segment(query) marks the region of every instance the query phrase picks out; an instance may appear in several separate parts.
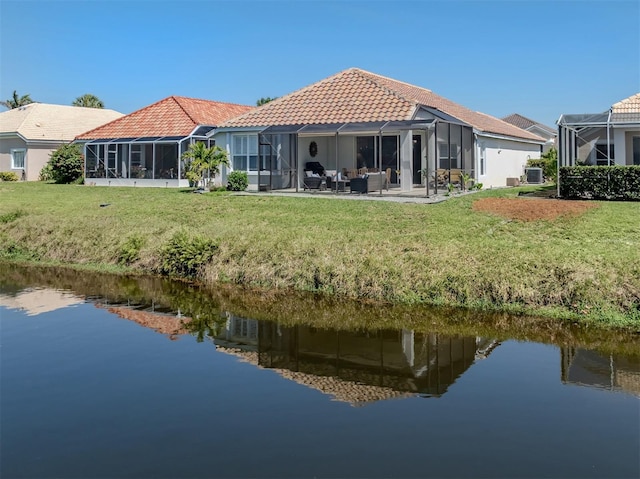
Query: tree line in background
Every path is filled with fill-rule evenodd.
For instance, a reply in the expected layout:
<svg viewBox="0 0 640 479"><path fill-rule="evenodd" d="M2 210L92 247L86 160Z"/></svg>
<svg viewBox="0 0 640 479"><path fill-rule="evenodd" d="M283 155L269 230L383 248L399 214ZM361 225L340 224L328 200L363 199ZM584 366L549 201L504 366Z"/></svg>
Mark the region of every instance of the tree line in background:
<svg viewBox="0 0 640 479"><path fill-rule="evenodd" d="M103 101L93 94L85 94L78 97L70 104L73 106L103 109L104 105ZM10 110L36 102L30 98L30 94L20 96L15 89L11 98L5 101L0 101L0 105L1 105ZM262 97L256 101L256 106L261 106L272 101L277 99L279 97Z"/></svg>
<svg viewBox="0 0 640 479"><path fill-rule="evenodd" d="M37 103L28 94L20 96L15 89L11 98L5 101L0 101L0 104L9 110L21 107L33 103ZM105 104L96 96L92 94L85 94L78 97L70 104L73 106L103 109Z"/></svg>

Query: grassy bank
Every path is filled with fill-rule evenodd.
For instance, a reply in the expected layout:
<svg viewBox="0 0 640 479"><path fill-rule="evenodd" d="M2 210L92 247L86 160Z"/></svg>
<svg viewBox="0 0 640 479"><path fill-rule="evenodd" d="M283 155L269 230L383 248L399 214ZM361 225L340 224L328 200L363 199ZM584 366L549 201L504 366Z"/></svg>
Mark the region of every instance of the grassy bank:
<svg viewBox="0 0 640 479"><path fill-rule="evenodd" d="M105 188L0 182L0 259L86 266L192 276L211 285L220 281L255 287L316 291L341 296L402 303L441 304L532 313L618 327L640 328L640 203L603 203L579 216L550 221L519 222L472 210L472 203L483 196L517 196L517 189L487 191L432 205L267 196L199 195L174 189Z"/></svg>
<svg viewBox="0 0 640 479"><path fill-rule="evenodd" d="M298 292L271 290L267 293L228 285L219 284L212 288L196 284L172 281L156 276L109 274L63 268L0 263L0 291L10 294L26 288L46 288L68 290L102 304L131 306L138 310L153 307L154 311L180 311L190 331L206 336L209 332L227 323L227 312L241 317L274 322L286 326L302 326L349 331L411 330L421 333L437 333L449 336L479 336L504 341L510 340L531 341L563 347L578 347L597 351L603 355L616 354L635 357L640 356L640 336L632 330L582 327L576 324L566 324L556 319L477 311L461 308L382 304L347 300L334 297Z"/></svg>

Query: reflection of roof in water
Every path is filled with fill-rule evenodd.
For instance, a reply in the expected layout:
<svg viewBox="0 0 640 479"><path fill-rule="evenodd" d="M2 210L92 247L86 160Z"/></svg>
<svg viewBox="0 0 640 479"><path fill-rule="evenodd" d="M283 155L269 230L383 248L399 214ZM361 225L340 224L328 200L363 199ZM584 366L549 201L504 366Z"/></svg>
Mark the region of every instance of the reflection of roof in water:
<svg viewBox="0 0 640 479"><path fill-rule="evenodd" d="M18 292L15 296L0 294L0 306L4 306L13 309L23 310L29 316L33 316L78 304L84 303L84 299L69 292L59 290L43 288L29 289Z"/></svg>
<svg viewBox="0 0 640 479"><path fill-rule="evenodd" d="M180 318L174 315L160 313L134 309L126 306L111 306L104 304L96 303L96 307L102 308L124 319L132 321L144 327L152 329L157 332L166 335L171 339L177 339L178 335L186 334L188 332L181 322L189 319L187 318Z"/></svg>
<svg viewBox="0 0 640 479"><path fill-rule="evenodd" d="M258 352L242 350L242 349L217 345L216 350L235 356L261 369L273 370L283 377L331 396L337 401L346 402L354 406L359 406L376 401L398 398L411 397L415 394L397 391L389 387L373 386L344 380L331 376L321 376L277 368L265 368L258 363Z"/></svg>
<svg viewBox="0 0 640 479"><path fill-rule="evenodd" d="M623 390L631 393L639 397L640 397L640 371L632 371L628 370L618 369L616 373L617 382L619 387Z"/></svg>

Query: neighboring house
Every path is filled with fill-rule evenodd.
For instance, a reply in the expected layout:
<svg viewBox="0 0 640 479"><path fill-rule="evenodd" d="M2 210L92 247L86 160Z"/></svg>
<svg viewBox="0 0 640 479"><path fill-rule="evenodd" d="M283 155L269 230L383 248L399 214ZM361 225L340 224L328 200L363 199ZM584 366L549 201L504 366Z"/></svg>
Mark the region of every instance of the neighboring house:
<svg viewBox="0 0 640 479"><path fill-rule="evenodd" d="M614 354L602 354L596 351L571 347L561 347L561 379L563 384L591 387L603 390L618 391L623 391L640 397L640 362L636 356L629 356Z"/></svg>
<svg viewBox="0 0 640 479"><path fill-rule="evenodd" d="M613 105L608 111L594 114L562 114L558 121L558 149L560 166L573 166L578 163L589 165L640 165L640 93L637 93Z"/></svg>
<svg viewBox="0 0 640 479"><path fill-rule="evenodd" d="M100 185L177 187L188 186L183 162L179 159L192 142L203 141L210 145L214 142L207 134L223 121L246 112L253 108L248 106L175 96L171 96L102 126L78 135L75 141L83 144L85 156L85 183Z"/></svg>
<svg viewBox="0 0 640 479"><path fill-rule="evenodd" d="M0 113L0 171L13 171L23 180L38 180L41 169L48 162L51 152L63 144L72 142L78 134L123 116L123 114L109 109L99 109L49 104L39 103L33 103Z"/></svg>
<svg viewBox="0 0 640 479"><path fill-rule="evenodd" d="M248 171L251 189L256 189L258 184L272 189L301 188L307 162L319 162L325 169L339 171L365 167L391 172L391 183L403 191L423 186L425 176L431 183L442 170L450 180L455 173L465 172L486 187L507 185L507 178L523 176L527 159L538 157L545 139L494 117L471 110L438 95L429 90L352 67L223 123L211 134L219 146L225 145L232 161L232 170Z"/></svg>
<svg viewBox="0 0 640 479"><path fill-rule="evenodd" d="M551 148L556 146L557 131L553 128L543 124L534 121L519 114L515 113L501 119L502 120L539 136L546 140L542 153L547 153Z"/></svg>
<svg viewBox="0 0 640 479"><path fill-rule="evenodd" d="M0 306L23 311L28 316L34 316L79 304L84 304L84 298L73 294L69 292L46 288L37 288L35 289L27 289L20 291L15 294L0 293Z"/></svg>

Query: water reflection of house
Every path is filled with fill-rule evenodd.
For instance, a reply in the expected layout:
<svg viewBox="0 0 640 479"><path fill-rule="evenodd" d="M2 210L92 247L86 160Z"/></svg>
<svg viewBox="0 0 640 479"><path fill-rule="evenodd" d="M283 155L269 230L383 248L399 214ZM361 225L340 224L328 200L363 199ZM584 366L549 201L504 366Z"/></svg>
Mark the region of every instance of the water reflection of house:
<svg viewBox="0 0 640 479"><path fill-rule="evenodd" d="M111 306L107 304L96 303L96 307L103 308L110 312L124 319L135 322L142 326L153 330L164 335L173 340L177 339L179 335L188 333L182 322L182 316L141 309L137 309L127 306Z"/></svg>
<svg viewBox="0 0 640 479"><path fill-rule="evenodd" d="M387 330L371 332L338 331L302 326L285 327L273 322L258 321L230 316L224 331L213 340L221 351L235 355L257 366L275 370L284 377L331 395L335 399L355 404L416 394L427 396L439 396L478 359L487 356L498 342L474 337L448 337L438 334L418 333L408 330Z"/></svg>
<svg viewBox="0 0 640 479"><path fill-rule="evenodd" d="M563 347L561 351L561 378L563 383L611 390L624 391L640 397L640 355L627 357L619 355L604 355L594 351L579 348Z"/></svg>
<svg viewBox="0 0 640 479"><path fill-rule="evenodd" d="M43 288L41 289L29 289L18 292L14 295L0 294L0 306L4 306L13 309L23 310L27 316L33 316L78 304L84 303L84 299L66 291Z"/></svg>

